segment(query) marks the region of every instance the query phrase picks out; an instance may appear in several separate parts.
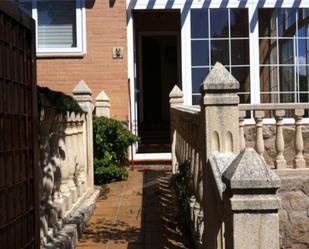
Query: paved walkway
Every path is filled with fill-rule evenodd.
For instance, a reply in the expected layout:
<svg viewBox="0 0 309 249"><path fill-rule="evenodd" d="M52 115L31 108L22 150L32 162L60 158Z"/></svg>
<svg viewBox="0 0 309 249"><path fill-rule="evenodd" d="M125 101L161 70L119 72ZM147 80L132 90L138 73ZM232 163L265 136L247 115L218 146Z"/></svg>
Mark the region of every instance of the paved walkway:
<svg viewBox="0 0 309 249"><path fill-rule="evenodd" d="M77 249L170 249L192 248L188 243L187 236L185 236L177 229L176 220L176 209L173 195L169 185L170 173L163 171L146 170L130 172L128 181L112 183L105 186L101 197L99 198L95 212L90 221L89 225L85 230L79 243Z"/></svg>

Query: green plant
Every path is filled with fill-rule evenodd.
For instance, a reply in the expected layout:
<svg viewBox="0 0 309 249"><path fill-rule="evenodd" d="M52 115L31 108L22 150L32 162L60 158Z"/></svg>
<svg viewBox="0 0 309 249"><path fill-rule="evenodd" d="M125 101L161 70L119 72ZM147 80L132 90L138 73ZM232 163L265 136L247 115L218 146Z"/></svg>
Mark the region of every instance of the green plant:
<svg viewBox="0 0 309 249"><path fill-rule="evenodd" d="M38 98L39 108L40 110L40 106L48 104L49 105L55 108L56 112L59 113L65 114L67 111L72 112L79 113L83 113L83 111L79 105L73 97L65 94L63 92L55 91L52 90L46 87L42 87L38 86Z"/></svg>
<svg viewBox="0 0 309 249"><path fill-rule="evenodd" d="M138 137L128 131L124 124L119 121L103 117L94 117L93 120L94 146L94 154L95 162L94 160L95 182L97 184L101 184L109 182L113 180L123 180L127 179L128 175L127 169L124 167L128 160L128 147L138 140Z"/></svg>

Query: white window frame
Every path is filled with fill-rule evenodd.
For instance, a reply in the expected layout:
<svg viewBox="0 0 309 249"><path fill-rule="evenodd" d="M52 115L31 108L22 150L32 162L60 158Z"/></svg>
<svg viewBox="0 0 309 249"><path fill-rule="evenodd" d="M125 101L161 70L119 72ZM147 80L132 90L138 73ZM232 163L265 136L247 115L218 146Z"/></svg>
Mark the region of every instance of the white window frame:
<svg viewBox="0 0 309 249"><path fill-rule="evenodd" d="M75 0L76 4L76 39L77 47L71 48L39 48L38 43L38 36L36 35L36 44L37 57L83 57L86 53L86 19L85 0ZM20 2L32 2L32 17L35 21L36 29L36 33L37 35L38 25L38 19L37 2L41 0L23 0Z"/></svg>
<svg viewBox="0 0 309 249"><path fill-rule="evenodd" d="M131 100L131 104L133 120L137 118L137 109L135 101L134 102L136 96L135 89L136 72L135 65L136 67L134 46L135 42L134 37L134 29L132 15L132 10L163 9L179 9L181 12L181 21L182 25L181 30L181 45L182 81L182 88L184 95L184 103L191 106L192 102L191 51L191 30L190 9L195 8L236 8L240 6L241 2L240 0L230 0L226 1L220 0L190 0L177 0L173 1L167 0L138 0L134 1L130 0L126 0L127 16L127 38L128 60L128 77L130 80L130 87L132 95ZM259 48L259 30L258 19L256 24L253 29L249 29L249 42L250 64L250 90L251 104L260 104L260 99ZM289 8L294 7L296 2L298 8L309 8L309 0L264 0L262 8L276 8L274 7ZM258 13L256 9L259 5L261 1L259 0L249 0L244 2L241 7L248 9L249 21L257 18ZM304 118L303 122L309 123L309 118ZM134 123L134 131L137 132L137 125ZM294 120L286 119L289 123Z"/></svg>

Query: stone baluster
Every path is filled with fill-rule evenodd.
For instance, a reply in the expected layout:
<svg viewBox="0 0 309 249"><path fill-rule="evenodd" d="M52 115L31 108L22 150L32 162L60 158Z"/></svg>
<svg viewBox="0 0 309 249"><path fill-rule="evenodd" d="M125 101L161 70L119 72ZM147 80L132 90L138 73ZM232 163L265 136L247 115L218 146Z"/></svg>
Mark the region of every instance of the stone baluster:
<svg viewBox="0 0 309 249"><path fill-rule="evenodd" d="M110 116L110 100L109 98L103 90L102 90L96 98L95 103L95 115L98 117L105 117L109 118Z"/></svg>
<svg viewBox="0 0 309 249"><path fill-rule="evenodd" d="M62 218L65 213L66 209L66 205L65 200L61 191L62 178L63 178L61 167L63 154L62 155L62 150L60 142L63 137L63 115L57 115L54 126L53 127L54 132L52 139L53 148L52 150L54 165L55 169L54 170L54 181L55 183L54 204L57 210L59 217Z"/></svg>
<svg viewBox="0 0 309 249"><path fill-rule="evenodd" d="M244 149L246 145L245 144L245 139L244 126L244 122L246 115L246 111L240 111L239 114L239 127L240 139L239 143L240 141L240 150L243 150Z"/></svg>
<svg viewBox="0 0 309 249"><path fill-rule="evenodd" d="M72 205L70 190L68 186L69 174L69 158L67 146L68 148L70 145L68 138L67 140L68 135L67 133L69 128L68 125L68 119L67 115L61 115L61 123L59 133L59 142L58 147L59 145L60 163L61 184L60 186L61 196L62 198L58 200L62 211L62 215L64 215L66 211L70 209Z"/></svg>
<svg viewBox="0 0 309 249"><path fill-rule="evenodd" d="M75 115L74 113L70 113L69 115L68 113L68 127L66 139L68 144L66 147L67 149L67 154L69 161L68 165L67 166L69 167L69 171L68 186L70 190L71 198L72 203L75 203L77 200L77 192L76 185L74 179L76 165L75 164L75 156L76 156L74 152L75 145L74 134L74 129Z"/></svg>
<svg viewBox="0 0 309 249"><path fill-rule="evenodd" d="M294 110L295 126L295 152L296 154L294 160L294 167L297 168L305 168L306 166L306 162L305 162L303 154L304 146L302 131L302 118L304 114L304 109L296 109Z"/></svg>
<svg viewBox="0 0 309 249"><path fill-rule="evenodd" d="M172 171L174 175L177 172L178 168L178 163L176 153L176 145L178 142L177 140L176 142L177 136L177 130L174 128L176 124L173 124L174 119L173 114L172 108L181 105L183 105L184 101L183 96L184 96L182 92L178 86L176 84L171 91L169 95L170 101L169 99L170 105L171 127L171 136L172 142L171 146L172 162Z"/></svg>
<svg viewBox="0 0 309 249"><path fill-rule="evenodd" d="M286 168L286 161L283 154L284 152L284 146L283 127L282 128L283 123L283 119L285 115L285 111L283 110L275 110L276 128L276 151L277 153L275 163L275 167L278 169Z"/></svg>
<svg viewBox="0 0 309 249"><path fill-rule="evenodd" d="M85 148L84 131L84 114L81 114L80 117L78 124L78 147L80 170L79 178L80 186L80 191L82 195L86 190L86 183L85 164L85 152L86 146Z"/></svg>
<svg viewBox="0 0 309 249"><path fill-rule="evenodd" d="M254 116L256 124L256 143L255 148L258 154L264 159L263 152L264 154L264 147L263 130L263 119L265 114L264 111L254 111Z"/></svg>
<svg viewBox="0 0 309 249"><path fill-rule="evenodd" d="M80 159L78 139L78 124L80 116L79 114L75 113L74 112L73 131L73 138L72 136L73 144L73 148L74 162L74 180L76 191L77 198L78 196L79 198L81 194L80 191L80 185L79 181L80 167Z"/></svg>
<svg viewBox="0 0 309 249"><path fill-rule="evenodd" d="M92 103L92 99L91 97L92 93L91 91L84 81L80 81L75 87L73 90L73 96L80 106L85 113L86 117L85 119L86 125L86 137L85 141L87 142L86 151L87 155L86 159L87 171L87 182L89 191L93 191L94 189L94 184L93 161L93 131L92 114L94 107Z"/></svg>

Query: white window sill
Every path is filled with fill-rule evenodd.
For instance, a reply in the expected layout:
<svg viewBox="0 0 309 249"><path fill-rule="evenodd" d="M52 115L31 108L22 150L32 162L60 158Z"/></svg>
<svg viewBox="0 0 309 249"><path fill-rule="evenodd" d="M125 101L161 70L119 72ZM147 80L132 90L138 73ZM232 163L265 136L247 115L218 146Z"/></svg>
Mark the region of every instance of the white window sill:
<svg viewBox="0 0 309 249"><path fill-rule="evenodd" d="M81 52L37 52L36 54L38 58L46 58L63 57L85 57L83 56L87 53Z"/></svg>

